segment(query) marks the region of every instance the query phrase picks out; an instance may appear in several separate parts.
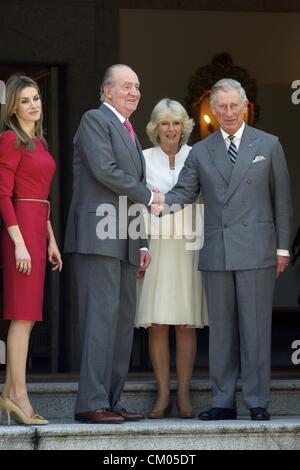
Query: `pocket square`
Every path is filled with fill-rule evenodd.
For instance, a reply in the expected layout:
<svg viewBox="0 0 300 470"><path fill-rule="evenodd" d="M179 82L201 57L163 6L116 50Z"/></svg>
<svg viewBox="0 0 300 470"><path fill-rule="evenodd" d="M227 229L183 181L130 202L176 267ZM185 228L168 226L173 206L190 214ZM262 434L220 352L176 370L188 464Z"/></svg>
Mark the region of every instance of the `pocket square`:
<svg viewBox="0 0 300 470"><path fill-rule="evenodd" d="M254 160L251 162L253 163L262 162L260 161L264 161L267 159L263 156L256 156Z"/></svg>

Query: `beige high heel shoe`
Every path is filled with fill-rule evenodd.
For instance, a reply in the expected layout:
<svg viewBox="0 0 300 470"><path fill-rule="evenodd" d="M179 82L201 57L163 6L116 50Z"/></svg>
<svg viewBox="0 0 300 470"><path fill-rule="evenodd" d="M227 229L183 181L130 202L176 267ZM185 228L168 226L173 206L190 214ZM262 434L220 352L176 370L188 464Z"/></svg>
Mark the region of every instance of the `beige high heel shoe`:
<svg viewBox="0 0 300 470"><path fill-rule="evenodd" d="M36 413L34 413L32 417L29 418L19 406L7 397L4 398L1 396L0 403L1 408L5 410L7 415L8 426L11 423L10 414L14 420L19 424L32 425L46 425L50 423L45 419Z"/></svg>
<svg viewBox="0 0 300 470"><path fill-rule="evenodd" d="M195 417L193 410L184 409L179 406L178 402L176 402L176 404L178 411L178 416L182 419L191 419Z"/></svg>
<svg viewBox="0 0 300 470"><path fill-rule="evenodd" d="M173 406L173 403L170 401L166 407L155 411L153 410L149 413L148 418L151 419L163 419L169 417L171 414Z"/></svg>

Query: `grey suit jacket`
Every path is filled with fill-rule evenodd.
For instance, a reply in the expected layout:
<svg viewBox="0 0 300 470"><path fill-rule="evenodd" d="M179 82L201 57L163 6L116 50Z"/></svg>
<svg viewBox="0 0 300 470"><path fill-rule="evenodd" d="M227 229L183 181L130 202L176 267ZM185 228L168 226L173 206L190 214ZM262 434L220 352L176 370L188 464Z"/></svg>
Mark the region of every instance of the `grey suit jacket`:
<svg viewBox="0 0 300 470"><path fill-rule="evenodd" d="M68 219L65 240L65 252L71 253L94 254L116 257L135 265L139 265L139 250L141 246L147 246L147 242L140 239L132 240L125 236L130 220L126 218L125 209L120 215L119 206L119 196L128 196L128 208L134 203L148 204L151 194L150 190L145 186L145 168L144 159L140 145L136 137L137 147L133 144L126 129L114 113L106 105L101 105L99 109L90 110L84 114L74 139L73 184L73 194ZM96 232L97 225L102 218L95 213L100 204L111 204L113 208L110 212L110 220L113 224L116 218L116 239L98 239ZM119 226L123 227L121 232L119 232Z"/></svg>
<svg viewBox="0 0 300 470"><path fill-rule="evenodd" d="M234 169L228 158L226 146L220 130L202 141L194 145L180 174L177 185L166 194L166 204L171 205L175 203L183 205L193 202L201 191L204 201L204 244L199 256L199 270L234 270L257 269L275 266L277 262L277 248L288 249L290 237L292 209L288 171L282 147L277 137L245 125ZM253 162L258 155L257 161Z"/></svg>

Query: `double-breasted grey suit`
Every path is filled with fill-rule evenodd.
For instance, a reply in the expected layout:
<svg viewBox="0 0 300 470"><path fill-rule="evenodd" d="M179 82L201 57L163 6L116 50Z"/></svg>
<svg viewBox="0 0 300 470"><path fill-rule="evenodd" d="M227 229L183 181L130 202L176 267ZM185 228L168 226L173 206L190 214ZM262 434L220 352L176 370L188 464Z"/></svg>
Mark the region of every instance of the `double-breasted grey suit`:
<svg viewBox="0 0 300 470"><path fill-rule="evenodd" d="M185 163L176 185L166 196L166 202L169 206L175 203L186 204L193 202L201 191L205 203L204 244L199 256L199 268L203 273L208 304L210 328L210 373L212 384L212 407L235 408L235 390L240 360L243 391L248 408L267 407L270 397L270 362L272 305L277 259L277 249L288 249L292 215L289 176L282 148L277 137L245 125L235 165L230 162L224 140L219 130L204 140L194 145Z"/></svg>
<svg viewBox="0 0 300 470"><path fill-rule="evenodd" d="M132 239L125 235L129 223L124 210L119 212L119 196L127 196L128 208L134 203L149 204L151 193L145 185L145 166L141 148L137 138L134 146L126 129L117 116L103 103L99 109L91 110L84 114L74 140L74 185L65 238L65 251L73 254L75 277L78 288L79 316L80 331L82 338L82 356L79 389L76 406L77 414L102 408L111 408L116 410L128 369L132 343L135 306L135 280L141 246L148 244L140 238ZM101 237L97 236L97 226L102 219L97 210L100 206L108 210L111 223L116 222L116 236ZM122 232L122 237L119 232L119 221Z"/></svg>

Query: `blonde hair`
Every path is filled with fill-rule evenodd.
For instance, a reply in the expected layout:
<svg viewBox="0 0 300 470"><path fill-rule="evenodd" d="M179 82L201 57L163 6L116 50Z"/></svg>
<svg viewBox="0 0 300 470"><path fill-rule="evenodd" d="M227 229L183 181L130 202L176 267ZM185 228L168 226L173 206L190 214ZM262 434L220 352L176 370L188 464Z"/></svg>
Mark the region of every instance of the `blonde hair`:
<svg viewBox="0 0 300 470"><path fill-rule="evenodd" d="M182 124L182 133L179 144L180 145L186 144L188 141L193 128L195 124L193 119L189 117L185 109L178 101L172 100L168 98L164 98L157 103L152 112L149 123L147 124L146 131L149 138L151 142L155 145L159 145L158 124L162 121L168 116L172 117L179 120Z"/></svg>
<svg viewBox="0 0 300 470"><path fill-rule="evenodd" d="M22 128L15 113L17 105L17 101L20 93L24 88L29 87L35 88L40 96L40 90L37 83L29 77L23 74L14 74L6 81L6 103L1 105L0 120L0 135L9 129L17 135L16 145L18 148L21 144L25 145L27 150L31 151L35 150L34 141ZM40 118L35 124L35 138L42 141L47 149L47 143L43 135L42 120L42 110Z"/></svg>

